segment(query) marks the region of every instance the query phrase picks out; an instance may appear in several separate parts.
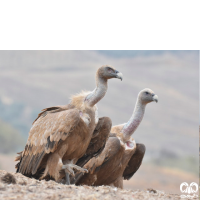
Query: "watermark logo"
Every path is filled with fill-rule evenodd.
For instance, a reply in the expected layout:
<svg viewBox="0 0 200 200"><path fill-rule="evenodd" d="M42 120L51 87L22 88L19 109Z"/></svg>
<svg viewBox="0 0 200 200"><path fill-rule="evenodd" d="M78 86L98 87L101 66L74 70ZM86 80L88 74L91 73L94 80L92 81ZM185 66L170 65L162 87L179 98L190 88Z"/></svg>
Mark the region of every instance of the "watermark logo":
<svg viewBox="0 0 200 200"><path fill-rule="evenodd" d="M180 185L180 191L183 193L187 193L187 195L182 195L179 197L184 198L192 199L198 197L198 195L194 194L198 192L198 187L199 187L197 183L193 182L189 185L188 183L184 182Z"/></svg>

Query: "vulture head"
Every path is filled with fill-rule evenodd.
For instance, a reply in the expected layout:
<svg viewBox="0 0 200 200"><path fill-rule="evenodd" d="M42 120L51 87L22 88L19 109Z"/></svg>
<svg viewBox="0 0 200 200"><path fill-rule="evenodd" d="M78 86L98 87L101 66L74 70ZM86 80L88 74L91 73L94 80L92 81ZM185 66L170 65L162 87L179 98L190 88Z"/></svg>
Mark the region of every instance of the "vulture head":
<svg viewBox="0 0 200 200"><path fill-rule="evenodd" d="M111 66L109 65L104 65L98 69L96 73L96 88L91 92L87 95L84 101L88 103L88 105L92 107L96 104L105 96L107 89L107 80L113 78L117 78L122 80L123 74L118 71Z"/></svg>
<svg viewBox="0 0 200 200"><path fill-rule="evenodd" d="M123 76L122 73L121 73L111 66L109 65L103 65L103 66L99 68L97 72L97 76L102 77L100 78L106 79L117 78L122 80Z"/></svg>
<svg viewBox="0 0 200 200"><path fill-rule="evenodd" d="M123 142L125 142L128 147L126 148L133 148L134 146L132 141L131 140L131 135L135 132L137 128L140 124L143 118L145 112L145 108L148 103L153 102L153 101L158 102L158 96L154 94L154 93L151 89L145 88L139 92L136 104L132 115L128 122L124 124L122 131L123 135L123 139L122 137Z"/></svg>
<svg viewBox="0 0 200 200"><path fill-rule="evenodd" d="M155 101L157 104L158 100L158 96L156 95L155 94L151 89L147 88L146 88L141 91L140 92L138 96L138 99L142 100L141 101L141 103L145 104Z"/></svg>

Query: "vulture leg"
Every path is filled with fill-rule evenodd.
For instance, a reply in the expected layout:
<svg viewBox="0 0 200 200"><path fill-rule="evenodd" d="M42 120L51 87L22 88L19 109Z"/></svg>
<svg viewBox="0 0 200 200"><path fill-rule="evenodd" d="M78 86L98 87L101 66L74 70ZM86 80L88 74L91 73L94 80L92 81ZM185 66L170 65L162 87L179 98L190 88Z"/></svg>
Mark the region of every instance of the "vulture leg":
<svg viewBox="0 0 200 200"><path fill-rule="evenodd" d="M136 149L135 153L134 153L129 161L129 162L123 174L123 176L125 180L129 180L136 172L139 168L141 166L142 162L145 152L146 149L144 144L141 144L137 143Z"/></svg>
<svg viewBox="0 0 200 200"><path fill-rule="evenodd" d="M65 172L66 181L66 185L70 185L69 173Z"/></svg>

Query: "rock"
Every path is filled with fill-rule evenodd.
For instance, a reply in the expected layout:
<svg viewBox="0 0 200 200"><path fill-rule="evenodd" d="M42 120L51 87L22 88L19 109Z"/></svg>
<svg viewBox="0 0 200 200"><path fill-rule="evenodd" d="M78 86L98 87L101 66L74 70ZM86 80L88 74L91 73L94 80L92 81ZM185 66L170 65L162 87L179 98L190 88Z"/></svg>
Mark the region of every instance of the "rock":
<svg viewBox="0 0 200 200"><path fill-rule="evenodd" d="M2 182L6 183L7 184L16 184L16 180L14 176L10 173L9 173L5 174L5 175L1 177Z"/></svg>

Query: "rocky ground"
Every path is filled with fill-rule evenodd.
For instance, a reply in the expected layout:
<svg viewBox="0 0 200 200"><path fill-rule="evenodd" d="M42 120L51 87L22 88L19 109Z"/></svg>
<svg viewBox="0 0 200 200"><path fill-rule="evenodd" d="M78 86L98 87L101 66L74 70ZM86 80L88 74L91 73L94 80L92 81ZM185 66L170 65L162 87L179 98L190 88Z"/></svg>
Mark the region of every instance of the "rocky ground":
<svg viewBox="0 0 200 200"><path fill-rule="evenodd" d="M142 190L124 190L116 188L105 186L95 187L70 185L70 186L59 184L53 181L40 181L33 179L28 178L20 174L8 173L4 170L0 170L0 200L11 200L15 199L19 200L28 199L28 200L35 199L39 199L46 200L44 199L53 200L65 200L69 199L74 200L104 200L108 199L123 200L140 200L149 199L153 200L160 199L180 199L180 195L176 194L166 194L165 192L152 189Z"/></svg>

